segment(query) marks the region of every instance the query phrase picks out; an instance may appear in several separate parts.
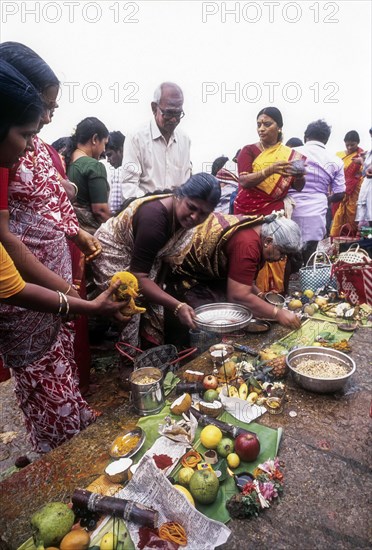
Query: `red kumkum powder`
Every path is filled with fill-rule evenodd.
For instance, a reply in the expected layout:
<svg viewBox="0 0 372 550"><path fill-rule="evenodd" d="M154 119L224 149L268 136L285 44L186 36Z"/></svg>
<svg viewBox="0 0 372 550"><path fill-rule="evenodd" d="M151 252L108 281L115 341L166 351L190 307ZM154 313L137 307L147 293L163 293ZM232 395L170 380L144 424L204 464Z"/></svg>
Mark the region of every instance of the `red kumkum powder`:
<svg viewBox="0 0 372 550"><path fill-rule="evenodd" d="M167 455L163 454L159 454L161 455L155 455L152 457L155 462L157 467L162 470L163 470L172 465L173 463L172 459Z"/></svg>
<svg viewBox="0 0 372 550"><path fill-rule="evenodd" d="M138 531L139 536L138 549L142 550L146 547L151 548L158 550L179 550L179 545L173 542L164 540L159 537L157 529L150 529L149 527L141 526Z"/></svg>

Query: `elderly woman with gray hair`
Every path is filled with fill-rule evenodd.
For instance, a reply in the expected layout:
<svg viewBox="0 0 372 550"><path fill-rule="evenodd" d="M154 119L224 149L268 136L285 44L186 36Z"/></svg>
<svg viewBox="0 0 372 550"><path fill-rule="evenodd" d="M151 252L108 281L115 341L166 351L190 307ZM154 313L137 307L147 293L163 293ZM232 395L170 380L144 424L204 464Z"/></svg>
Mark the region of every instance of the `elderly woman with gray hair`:
<svg viewBox="0 0 372 550"><path fill-rule="evenodd" d="M302 244L300 229L296 223L279 213L274 213L265 217L243 217L214 213L201 225L195 231L192 247L181 265L175 267L171 278L167 283L167 290L193 307L209 303L226 301L243 305L249 308L256 317L272 319L284 326L294 329L299 328L301 320L293 313L269 304L260 297L261 293L254 283L258 272L266 262L277 262L288 254L300 251Z"/></svg>

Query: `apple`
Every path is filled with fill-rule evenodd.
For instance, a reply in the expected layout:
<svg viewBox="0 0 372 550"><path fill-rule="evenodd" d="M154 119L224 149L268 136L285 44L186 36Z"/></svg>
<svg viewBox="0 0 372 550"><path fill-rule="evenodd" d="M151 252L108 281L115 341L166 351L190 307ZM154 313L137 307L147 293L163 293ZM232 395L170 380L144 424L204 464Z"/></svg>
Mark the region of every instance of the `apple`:
<svg viewBox="0 0 372 550"><path fill-rule="evenodd" d="M257 458L260 452L260 443L258 438L256 435L248 433L242 433L236 437L235 442L235 452L239 457L242 461L249 462L254 462Z"/></svg>
<svg viewBox="0 0 372 550"><path fill-rule="evenodd" d="M213 375L208 375L204 377L203 382L204 389L208 390L211 389L215 390L218 386L218 379Z"/></svg>

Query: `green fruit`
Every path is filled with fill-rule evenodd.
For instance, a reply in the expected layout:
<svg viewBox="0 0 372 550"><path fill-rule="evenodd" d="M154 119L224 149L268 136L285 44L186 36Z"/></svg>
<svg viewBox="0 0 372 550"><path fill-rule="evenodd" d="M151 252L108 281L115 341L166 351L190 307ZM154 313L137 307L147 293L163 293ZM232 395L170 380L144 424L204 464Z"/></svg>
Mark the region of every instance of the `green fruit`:
<svg viewBox="0 0 372 550"><path fill-rule="evenodd" d="M224 458L225 458L229 455L227 454L233 453L234 449L234 442L232 439L228 438L223 438L217 446L216 450L218 454L219 455Z"/></svg>
<svg viewBox="0 0 372 550"><path fill-rule="evenodd" d="M66 504L59 502L53 502L47 504L31 516L31 524L34 543L37 549L42 549L48 546L58 546L61 541L64 537L72 528L74 521L74 513Z"/></svg>
<svg viewBox="0 0 372 550"><path fill-rule="evenodd" d="M206 391L203 396L204 401L212 403L213 401L218 399L219 395L217 391L215 390L210 389Z"/></svg>
<svg viewBox="0 0 372 550"><path fill-rule="evenodd" d="M310 316L312 316L314 315L316 311L312 304L311 304L304 306L304 313Z"/></svg>
<svg viewBox="0 0 372 550"><path fill-rule="evenodd" d="M199 470L194 473L190 480L189 489L192 495L196 501L202 504L211 504L216 500L219 488L219 482L216 474L208 469L203 470Z"/></svg>
<svg viewBox="0 0 372 550"><path fill-rule="evenodd" d="M178 478L178 483L183 486L188 486L191 478L194 473L193 469L189 467L184 467L179 471Z"/></svg>

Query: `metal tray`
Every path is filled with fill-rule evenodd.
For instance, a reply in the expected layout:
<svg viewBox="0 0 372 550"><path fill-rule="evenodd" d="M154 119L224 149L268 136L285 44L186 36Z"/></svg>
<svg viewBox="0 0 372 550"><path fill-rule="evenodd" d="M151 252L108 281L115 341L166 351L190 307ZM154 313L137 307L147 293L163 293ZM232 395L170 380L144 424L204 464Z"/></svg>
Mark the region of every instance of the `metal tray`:
<svg viewBox="0 0 372 550"><path fill-rule="evenodd" d="M138 428L118 436L115 439L111 445L109 451L110 456L113 458L129 458L133 456L140 449L144 443L146 438L146 434L142 429L138 427ZM136 435L141 437L135 447L125 454L121 454L114 448L117 447L116 442L119 438L124 438L133 436Z"/></svg>
<svg viewBox="0 0 372 550"><path fill-rule="evenodd" d="M221 334L223 334L240 330L247 326L251 320L252 314L248 308L237 304L227 303L218 303L201 306L195 309L196 318L195 321L196 325L202 330L212 331Z"/></svg>

